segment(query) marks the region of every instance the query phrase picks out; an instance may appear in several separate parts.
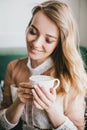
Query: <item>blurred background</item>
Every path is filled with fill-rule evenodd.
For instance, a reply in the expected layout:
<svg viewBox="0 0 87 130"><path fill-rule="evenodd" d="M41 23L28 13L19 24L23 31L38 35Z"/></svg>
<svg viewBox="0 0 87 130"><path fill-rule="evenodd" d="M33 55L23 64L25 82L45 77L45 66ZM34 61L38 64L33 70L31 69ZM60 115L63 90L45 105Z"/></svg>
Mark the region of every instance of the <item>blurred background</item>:
<svg viewBox="0 0 87 130"><path fill-rule="evenodd" d="M29 21L31 17L31 10L34 5L36 5L41 2L46 1L44 0L0 0L0 48L13 47L26 47L25 36L25 31ZM75 19L76 19L79 30L80 36L80 44L83 46L87 47L87 13L87 0L61 0L69 4L73 11Z"/></svg>

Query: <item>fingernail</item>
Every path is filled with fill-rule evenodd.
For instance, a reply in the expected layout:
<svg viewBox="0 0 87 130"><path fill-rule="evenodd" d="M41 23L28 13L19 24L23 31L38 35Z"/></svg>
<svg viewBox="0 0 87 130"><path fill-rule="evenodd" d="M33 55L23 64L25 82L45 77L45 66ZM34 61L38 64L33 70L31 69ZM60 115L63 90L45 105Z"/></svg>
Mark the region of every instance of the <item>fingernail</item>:
<svg viewBox="0 0 87 130"><path fill-rule="evenodd" d="M37 88L37 85L32 86L35 88Z"/></svg>
<svg viewBox="0 0 87 130"><path fill-rule="evenodd" d="M32 92L33 95L35 92L35 90L34 89L31 90Z"/></svg>

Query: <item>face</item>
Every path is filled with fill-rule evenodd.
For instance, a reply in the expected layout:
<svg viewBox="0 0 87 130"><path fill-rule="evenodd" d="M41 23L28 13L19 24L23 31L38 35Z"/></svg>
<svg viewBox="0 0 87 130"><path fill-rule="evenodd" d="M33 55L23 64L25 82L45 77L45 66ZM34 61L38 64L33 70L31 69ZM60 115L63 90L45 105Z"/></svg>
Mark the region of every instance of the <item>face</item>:
<svg viewBox="0 0 87 130"><path fill-rule="evenodd" d="M32 21L30 27L29 25L28 30L26 36L26 40L27 44L28 54L31 60L33 60L37 61L42 62L48 58L55 49L58 43L59 36L59 32L57 27L55 23L51 20L41 11L40 11L36 13Z"/></svg>

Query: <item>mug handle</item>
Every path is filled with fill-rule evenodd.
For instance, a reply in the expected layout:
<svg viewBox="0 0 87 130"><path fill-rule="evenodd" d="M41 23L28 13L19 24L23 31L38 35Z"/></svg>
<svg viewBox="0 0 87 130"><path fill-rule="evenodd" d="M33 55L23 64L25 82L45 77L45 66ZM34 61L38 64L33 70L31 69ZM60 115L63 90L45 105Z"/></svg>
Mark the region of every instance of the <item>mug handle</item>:
<svg viewBox="0 0 87 130"><path fill-rule="evenodd" d="M55 78L54 81L54 82L58 82L57 83L54 87L56 90L58 86L59 87L60 82L59 79Z"/></svg>

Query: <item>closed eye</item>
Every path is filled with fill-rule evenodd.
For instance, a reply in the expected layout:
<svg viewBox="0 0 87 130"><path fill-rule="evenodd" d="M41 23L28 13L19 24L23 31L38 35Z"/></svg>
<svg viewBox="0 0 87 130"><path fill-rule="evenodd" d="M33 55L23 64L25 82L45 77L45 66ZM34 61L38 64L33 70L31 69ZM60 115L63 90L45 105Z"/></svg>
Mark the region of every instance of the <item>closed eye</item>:
<svg viewBox="0 0 87 130"><path fill-rule="evenodd" d="M49 45L50 44L54 42L54 40L51 40L47 38L46 37L46 41Z"/></svg>
<svg viewBox="0 0 87 130"><path fill-rule="evenodd" d="M34 29L30 29L29 32L30 34L35 35L36 35L36 32L34 31L32 30Z"/></svg>
<svg viewBox="0 0 87 130"><path fill-rule="evenodd" d="M29 29L29 33L32 35L36 35L37 34L36 30L30 27Z"/></svg>

